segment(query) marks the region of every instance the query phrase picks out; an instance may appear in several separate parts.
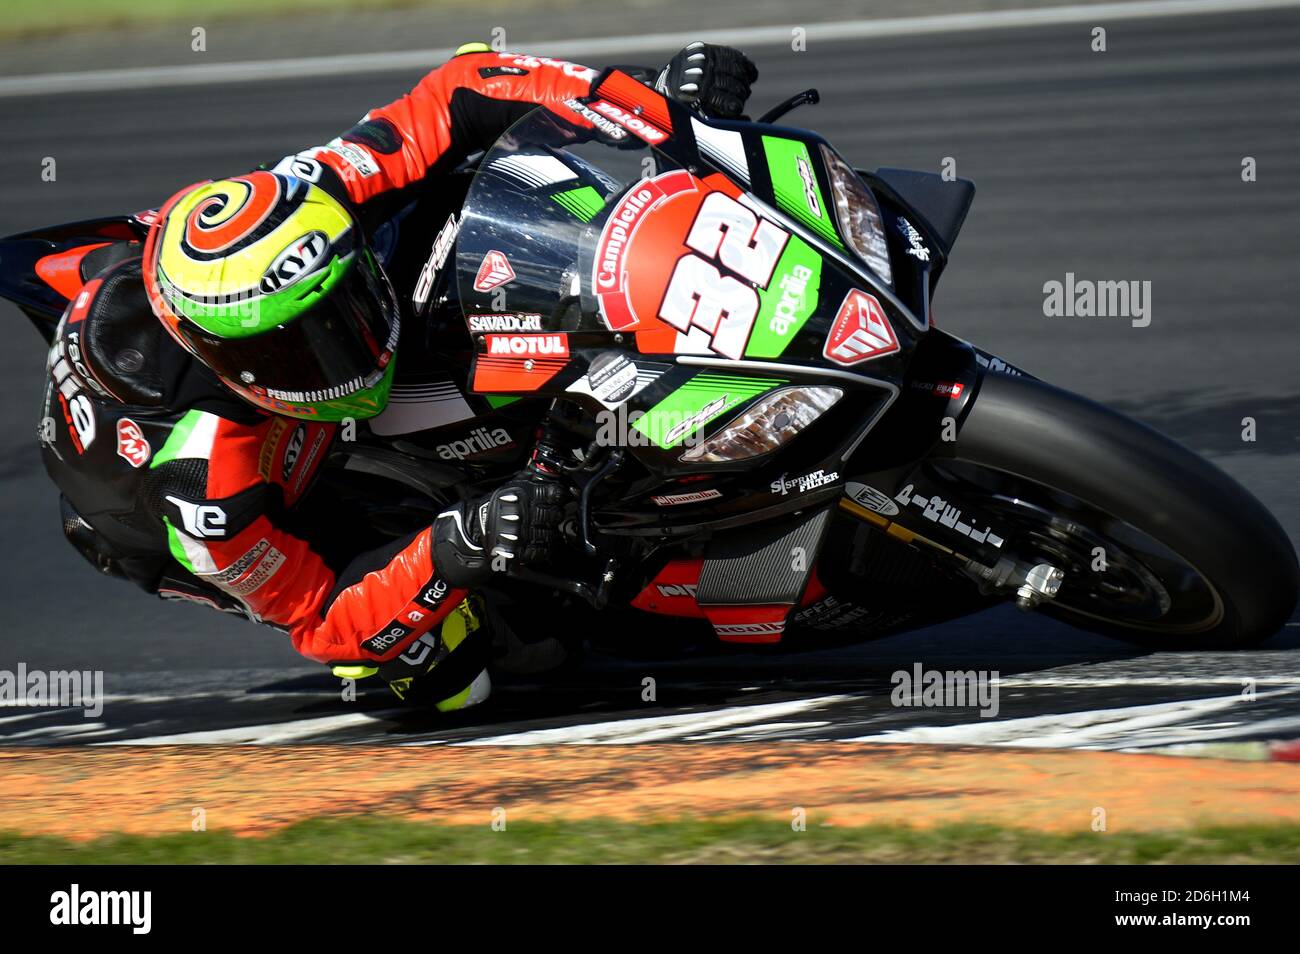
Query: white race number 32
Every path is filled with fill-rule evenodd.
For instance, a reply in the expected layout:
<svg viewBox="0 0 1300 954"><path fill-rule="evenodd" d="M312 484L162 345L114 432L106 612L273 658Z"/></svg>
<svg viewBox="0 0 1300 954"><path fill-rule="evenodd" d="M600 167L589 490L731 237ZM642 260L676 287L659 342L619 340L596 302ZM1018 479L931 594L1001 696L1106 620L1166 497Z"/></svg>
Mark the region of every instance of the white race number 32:
<svg viewBox="0 0 1300 954"><path fill-rule="evenodd" d="M789 233L723 193L713 191L703 201L685 242L694 252L679 258L659 310L659 317L686 335L695 327L708 334L710 349L731 359L741 359L761 303L756 289L730 275L724 275L711 260L718 262L760 288L766 288L789 238Z"/></svg>

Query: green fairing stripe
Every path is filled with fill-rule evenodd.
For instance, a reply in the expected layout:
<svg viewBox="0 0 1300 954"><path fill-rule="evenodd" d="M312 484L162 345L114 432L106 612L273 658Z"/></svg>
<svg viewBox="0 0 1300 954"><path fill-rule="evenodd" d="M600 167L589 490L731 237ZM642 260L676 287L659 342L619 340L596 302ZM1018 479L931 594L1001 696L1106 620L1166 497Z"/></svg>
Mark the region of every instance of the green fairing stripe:
<svg viewBox="0 0 1300 954"><path fill-rule="evenodd" d="M165 515L163 519L167 532L169 550L174 559L189 572L194 573L195 569L187 555L183 544L177 532Z"/></svg>
<svg viewBox="0 0 1300 954"><path fill-rule="evenodd" d="M242 338L257 335L293 319L309 306L308 298L328 294L341 279L356 258L353 253L343 256L336 256L326 269L306 278L277 294L240 299L227 304L204 303L182 298L175 299L171 305L177 313L193 321L209 333L228 338Z"/></svg>
<svg viewBox="0 0 1300 954"><path fill-rule="evenodd" d="M750 340L746 347L745 356L753 358L779 358L817 308L822 264L822 258L814 249L796 236L791 237L766 290L760 292L761 305Z"/></svg>
<svg viewBox="0 0 1300 954"><path fill-rule="evenodd" d="M836 231L832 218L832 212L822 194L807 146L802 141L764 136L763 142L774 193L780 208L840 248L844 247ZM802 159L812 179L811 188L818 207L817 214L810 208L805 191L805 183L799 172L799 163Z"/></svg>
<svg viewBox="0 0 1300 954"><path fill-rule="evenodd" d="M202 417L204 412L197 410L190 410L173 427L166 441L161 449L153 455L149 465L150 469L156 468L175 459L196 425Z"/></svg>
<svg viewBox="0 0 1300 954"><path fill-rule="evenodd" d="M735 407L786 382L778 379L760 379L708 374L700 374L685 383L630 425L657 446L666 449L678 446L699 428Z"/></svg>
<svg viewBox="0 0 1300 954"><path fill-rule="evenodd" d="M604 206L605 200L598 190L590 186L583 186L578 188L554 194L552 198L578 219L586 223L594 218Z"/></svg>
<svg viewBox="0 0 1300 954"><path fill-rule="evenodd" d="M490 394L485 396L490 407L495 410L523 399L519 396Z"/></svg>

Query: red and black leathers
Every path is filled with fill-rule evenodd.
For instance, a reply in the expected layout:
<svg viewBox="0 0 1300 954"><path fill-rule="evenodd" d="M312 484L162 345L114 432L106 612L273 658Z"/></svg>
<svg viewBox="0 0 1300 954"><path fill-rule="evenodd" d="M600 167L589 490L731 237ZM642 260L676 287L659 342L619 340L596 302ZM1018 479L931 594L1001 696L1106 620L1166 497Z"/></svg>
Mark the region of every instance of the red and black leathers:
<svg viewBox="0 0 1300 954"><path fill-rule="evenodd" d="M467 593L445 580L432 560L429 528L388 546L340 557L327 520L305 528L292 518L324 461L338 425L275 418L242 404L168 338L148 332L122 314L144 306L138 258L128 257L88 283L70 309L55 345L46 413L56 434L43 435L47 465L79 519L115 543L109 547L134 580L161 593L202 599L287 630L297 651L317 661L374 663L392 660L442 620ZM366 231L376 229L471 153L488 148L514 121L539 104L572 118L563 101L589 94L595 71L555 60L490 52L459 55L427 75L408 95L370 113L338 139L286 158L274 168L317 183L353 208ZM147 399L139 394L141 366L160 378ZM122 488L113 505L95 503L106 487ZM411 288L397 290L409 302Z"/></svg>

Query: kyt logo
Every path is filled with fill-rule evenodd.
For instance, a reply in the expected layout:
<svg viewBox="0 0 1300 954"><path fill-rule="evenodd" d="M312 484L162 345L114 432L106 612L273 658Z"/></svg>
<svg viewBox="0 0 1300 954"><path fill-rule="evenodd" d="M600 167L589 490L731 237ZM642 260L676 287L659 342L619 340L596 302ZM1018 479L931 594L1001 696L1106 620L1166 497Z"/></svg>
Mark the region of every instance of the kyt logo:
<svg viewBox="0 0 1300 954"><path fill-rule="evenodd" d="M824 346L823 357L842 365L850 365L897 352L900 348L889 321L879 301L872 295L853 288L848 294L841 305Z"/></svg>
<svg viewBox="0 0 1300 954"><path fill-rule="evenodd" d="M306 425L299 424L288 439L282 465L281 477L283 483L288 483L305 442L306 430Z"/></svg>
<svg viewBox="0 0 1300 954"><path fill-rule="evenodd" d="M259 289L266 294L275 292L318 270L323 263L329 248L329 238L323 231L312 231L292 243L279 254L264 274Z"/></svg>

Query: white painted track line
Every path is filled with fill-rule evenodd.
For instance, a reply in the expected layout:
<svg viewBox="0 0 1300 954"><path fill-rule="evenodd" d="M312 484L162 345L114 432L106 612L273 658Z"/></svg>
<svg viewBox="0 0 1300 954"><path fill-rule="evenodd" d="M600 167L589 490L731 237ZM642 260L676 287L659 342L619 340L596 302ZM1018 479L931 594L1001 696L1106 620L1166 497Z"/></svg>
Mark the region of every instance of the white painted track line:
<svg viewBox="0 0 1300 954"><path fill-rule="evenodd" d="M351 713L260 725L243 726L119 740L103 743L111 745L248 744L268 745L301 742L321 735L348 729L382 726L384 715L392 715L393 711L375 711Z"/></svg>
<svg viewBox="0 0 1300 954"><path fill-rule="evenodd" d="M1060 713L1001 720L994 719L951 725L915 726L854 737L845 742L874 743L914 743L1005 746L1037 748L1126 748L1139 745L1166 745L1231 737L1239 732L1227 731L1234 722L1198 726L1196 722L1211 715L1243 713L1248 705L1239 695ZM1277 729L1285 737L1300 729L1300 718L1292 716L1265 721L1266 731ZM1256 696L1256 700L1283 693L1264 693Z"/></svg>
<svg viewBox="0 0 1300 954"><path fill-rule="evenodd" d="M1300 7L1300 0L1140 0L1133 2L1091 4L886 19L853 20L715 30L699 30L527 43L527 52L563 59L603 58L674 49L696 40L751 48L790 43L794 26L806 28L808 44L905 36L1086 23L1102 25L1125 20L1221 13L1235 13ZM431 68L451 56L453 48L442 48L207 64L177 65L0 77L0 97L113 91L313 77L342 74L396 72Z"/></svg>
<svg viewBox="0 0 1300 954"><path fill-rule="evenodd" d="M684 737L709 731L748 725L777 718L801 714L846 699L841 694L786 702L734 707L698 712L585 724L492 736L456 744L460 746L508 746L551 744L609 744L622 745L679 740Z"/></svg>

